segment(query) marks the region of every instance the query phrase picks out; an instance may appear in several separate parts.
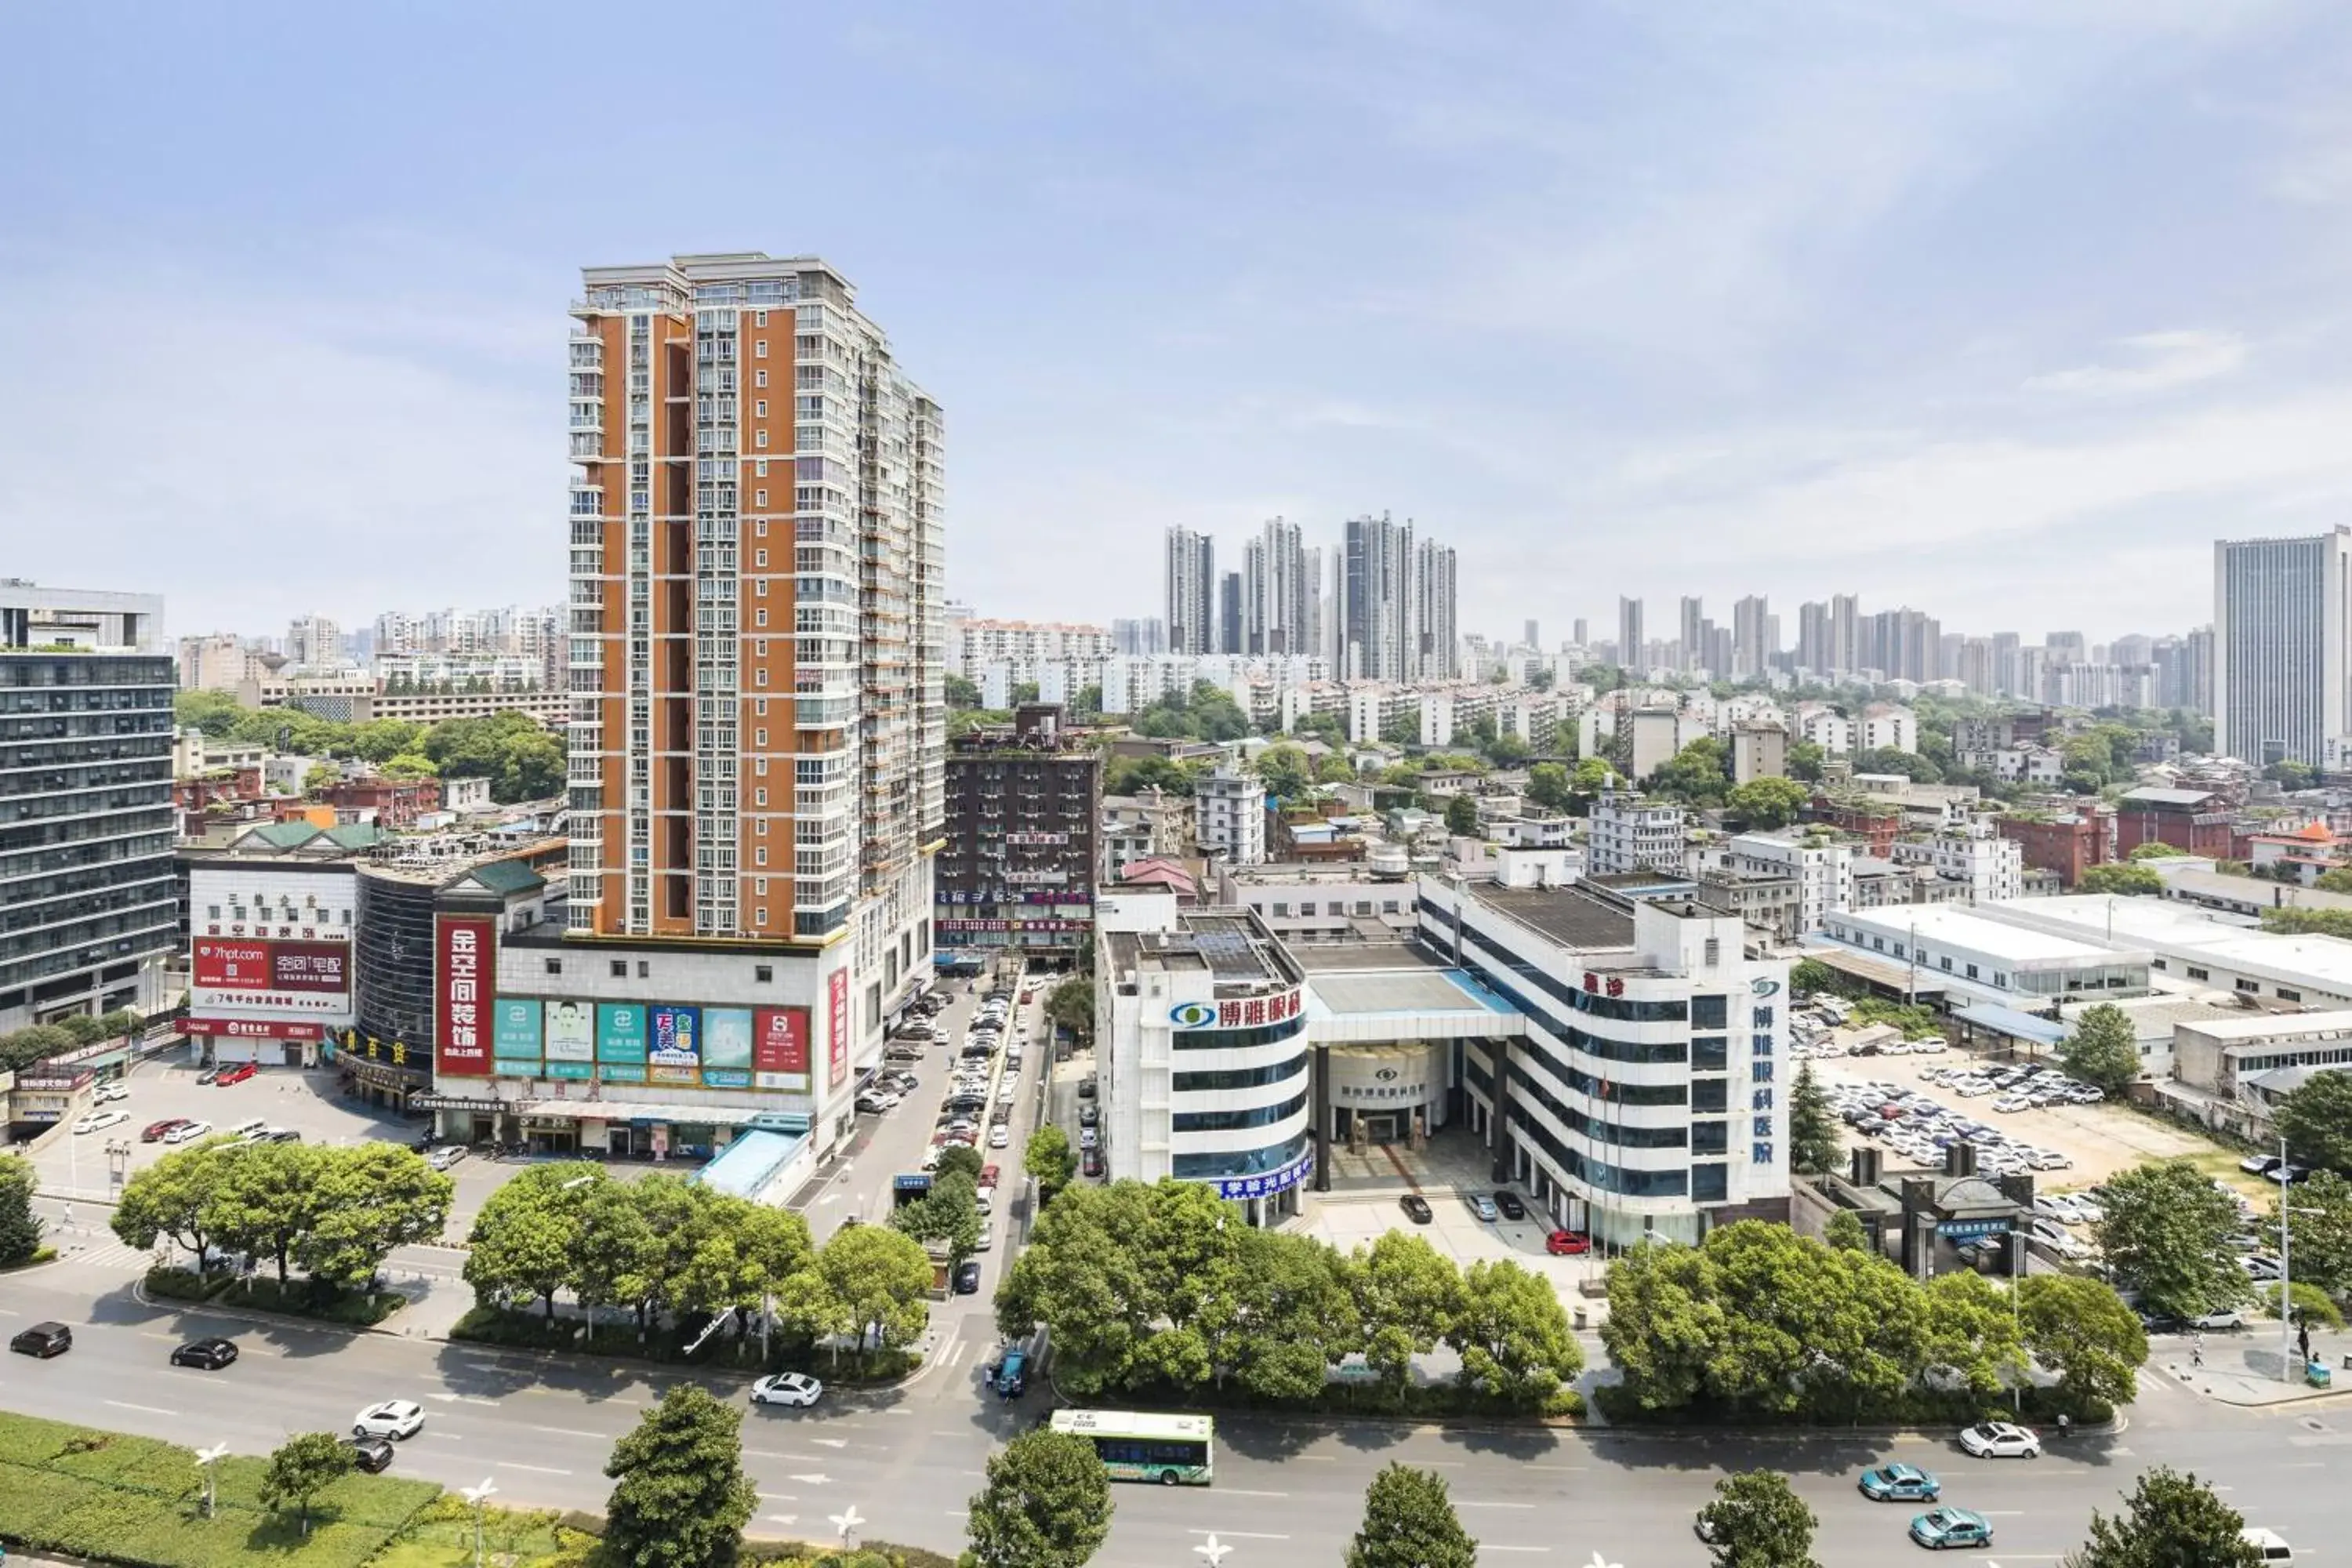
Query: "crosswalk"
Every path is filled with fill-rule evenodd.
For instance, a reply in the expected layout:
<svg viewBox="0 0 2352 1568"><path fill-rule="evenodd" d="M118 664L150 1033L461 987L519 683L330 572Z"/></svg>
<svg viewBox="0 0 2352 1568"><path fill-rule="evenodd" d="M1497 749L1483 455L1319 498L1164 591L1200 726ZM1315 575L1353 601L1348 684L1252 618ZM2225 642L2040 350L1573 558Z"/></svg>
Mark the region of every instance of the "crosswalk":
<svg viewBox="0 0 2352 1568"><path fill-rule="evenodd" d="M79 1224L69 1227L53 1222L47 1227L46 1241L58 1248L60 1264L126 1273L143 1273L160 1260L156 1250L130 1247L105 1228Z"/></svg>

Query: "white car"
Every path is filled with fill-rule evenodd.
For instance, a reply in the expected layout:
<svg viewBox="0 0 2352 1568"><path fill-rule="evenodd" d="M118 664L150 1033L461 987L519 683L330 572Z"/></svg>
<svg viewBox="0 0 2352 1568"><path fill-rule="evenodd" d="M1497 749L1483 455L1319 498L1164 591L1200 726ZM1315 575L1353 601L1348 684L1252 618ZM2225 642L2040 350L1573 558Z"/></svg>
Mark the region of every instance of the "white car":
<svg viewBox="0 0 2352 1568"><path fill-rule="evenodd" d="M91 1110L74 1124L72 1131L77 1135L97 1131L128 1121L128 1113L121 1110Z"/></svg>
<svg viewBox="0 0 2352 1568"><path fill-rule="evenodd" d="M117 1081L99 1085L94 1093L94 1100L100 1103L126 1100L130 1093L127 1084Z"/></svg>
<svg viewBox="0 0 2352 1568"><path fill-rule="evenodd" d="M380 1403L363 1409L355 1415L352 1430L355 1436L402 1439L414 1436L424 1426L425 1413L415 1402L395 1400Z"/></svg>
<svg viewBox="0 0 2352 1568"><path fill-rule="evenodd" d="M1097 1131L1094 1128L1089 1127L1080 1129L1079 1145L1082 1151L1094 1149L1097 1146L1098 1141Z"/></svg>
<svg viewBox="0 0 2352 1568"><path fill-rule="evenodd" d="M975 1249L980 1252L987 1252L992 1248L993 1241L993 1225L992 1220L984 1222L981 1227Z"/></svg>
<svg viewBox="0 0 2352 1568"><path fill-rule="evenodd" d="M1006 1126L1000 1124L992 1128L989 1136L989 1144L992 1149L1003 1149L1009 1147L1010 1138L1009 1130Z"/></svg>
<svg viewBox="0 0 2352 1568"><path fill-rule="evenodd" d="M196 1120L173 1129L164 1135L163 1142L167 1144L180 1144L209 1136L215 1131L212 1123Z"/></svg>
<svg viewBox="0 0 2352 1568"><path fill-rule="evenodd" d="M761 1378L754 1383L750 1393L751 1402L755 1405L776 1405L804 1407L814 1405L822 1394L823 1385L818 1378L801 1373L785 1373Z"/></svg>
<svg viewBox="0 0 2352 1568"><path fill-rule="evenodd" d="M2054 1194L2037 1194L2033 1200L2032 1208L2037 1215L2068 1225L2083 1224L2083 1215L2071 1199Z"/></svg>
<svg viewBox="0 0 2352 1568"><path fill-rule="evenodd" d="M1959 1435L1959 1444L1963 1450L1974 1458L2038 1458L2042 1450L2041 1439L2032 1430L2006 1422L1990 1421L1966 1428Z"/></svg>

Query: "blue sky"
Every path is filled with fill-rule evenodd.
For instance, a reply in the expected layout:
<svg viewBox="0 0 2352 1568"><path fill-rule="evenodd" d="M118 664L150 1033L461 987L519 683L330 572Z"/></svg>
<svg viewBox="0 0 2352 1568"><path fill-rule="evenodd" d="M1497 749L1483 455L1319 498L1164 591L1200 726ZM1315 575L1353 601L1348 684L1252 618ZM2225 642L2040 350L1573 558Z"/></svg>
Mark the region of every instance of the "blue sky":
<svg viewBox="0 0 2352 1568"><path fill-rule="evenodd" d="M704 7L668 15L606 5L70 5L23 11L0 58L0 533L10 574L166 592L174 630L278 630L289 616L561 598L564 310L582 266L731 247L825 255L949 413L950 587L987 614L1095 618L1158 613L1160 532L1180 521L1233 541L1278 512L1332 540L1345 516L1388 510L1458 546L1465 631L1609 619L1620 591L1662 599L1769 593L1792 638L1797 602L1842 591L1930 610L1951 630L2168 631L2210 618L2210 541L2352 523L2352 7L2258 0L1508 5L1393 0Z"/></svg>

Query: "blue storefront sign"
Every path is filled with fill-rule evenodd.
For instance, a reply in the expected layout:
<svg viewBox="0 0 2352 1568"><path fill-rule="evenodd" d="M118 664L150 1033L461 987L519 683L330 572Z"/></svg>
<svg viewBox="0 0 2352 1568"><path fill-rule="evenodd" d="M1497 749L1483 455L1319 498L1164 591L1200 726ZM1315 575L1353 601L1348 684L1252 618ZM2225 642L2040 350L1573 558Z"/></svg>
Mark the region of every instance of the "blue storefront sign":
<svg viewBox="0 0 2352 1568"><path fill-rule="evenodd" d="M1299 1184L1312 1172L1315 1153L1311 1148L1286 1167L1264 1174L1222 1180L1216 1184L1219 1195L1230 1201L1272 1196Z"/></svg>
<svg viewBox="0 0 2352 1568"><path fill-rule="evenodd" d="M1945 1238L1957 1241L1989 1236L2006 1235L2011 1230L2011 1222L2006 1218L1952 1220L1940 1222L1937 1226L1937 1233Z"/></svg>

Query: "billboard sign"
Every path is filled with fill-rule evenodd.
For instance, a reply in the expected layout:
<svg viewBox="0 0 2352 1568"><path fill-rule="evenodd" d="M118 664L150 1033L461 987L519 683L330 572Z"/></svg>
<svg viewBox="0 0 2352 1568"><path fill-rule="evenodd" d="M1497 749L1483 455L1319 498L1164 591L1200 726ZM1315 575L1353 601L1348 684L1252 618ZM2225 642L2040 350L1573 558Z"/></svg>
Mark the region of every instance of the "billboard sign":
<svg viewBox="0 0 2352 1568"><path fill-rule="evenodd" d="M253 1020L189 1016L182 1021L180 1027L185 1035L215 1037L268 1039L286 1041L320 1041L325 1037L325 1027L320 1023L303 1020Z"/></svg>
<svg viewBox="0 0 2352 1568"><path fill-rule="evenodd" d="M650 1026L649 1077L652 1081L690 1085L698 1082L700 1063L700 1016L698 1007L658 1005L647 1009Z"/></svg>
<svg viewBox="0 0 2352 1568"><path fill-rule="evenodd" d="M646 1082L647 1024L645 1007L631 1004L600 1004L597 1007L597 1078L604 1081L633 1083Z"/></svg>
<svg viewBox="0 0 2352 1568"><path fill-rule="evenodd" d="M351 1006L351 945L341 942L199 937L192 943L191 966L194 1001L198 1005L331 1016L348 1014Z"/></svg>
<svg viewBox="0 0 2352 1568"><path fill-rule="evenodd" d="M704 1087L740 1089L752 1086L754 1015L749 1008L705 1007L701 1013L701 1078Z"/></svg>
<svg viewBox="0 0 2352 1568"><path fill-rule="evenodd" d="M754 1009L753 1065L755 1084L760 1089L805 1091L811 1087L810 1011L800 1006Z"/></svg>
<svg viewBox="0 0 2352 1568"><path fill-rule="evenodd" d="M846 1079L849 1068L850 1045L849 973L845 966L833 972L828 980L828 1088L838 1089Z"/></svg>
<svg viewBox="0 0 2352 1568"><path fill-rule="evenodd" d="M438 914L436 919L436 1076L487 1076L490 1073L489 1037L489 996L495 921L487 917Z"/></svg>
<svg viewBox="0 0 2352 1568"><path fill-rule="evenodd" d="M544 1003L544 1076L551 1079L586 1080L593 1077L596 1056L596 1023L593 1005L584 1002L567 1000L550 1000Z"/></svg>
<svg viewBox="0 0 2352 1568"><path fill-rule="evenodd" d="M526 1076L537 1076L541 1052L542 1007L537 999L499 998L493 1005L493 1054L500 1071L517 1071Z"/></svg>

